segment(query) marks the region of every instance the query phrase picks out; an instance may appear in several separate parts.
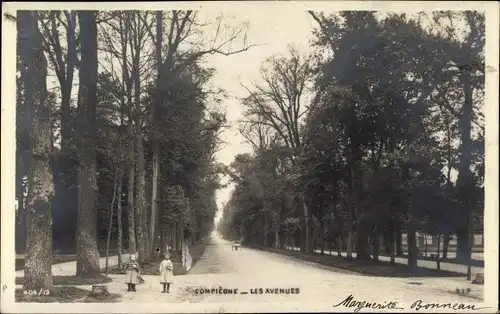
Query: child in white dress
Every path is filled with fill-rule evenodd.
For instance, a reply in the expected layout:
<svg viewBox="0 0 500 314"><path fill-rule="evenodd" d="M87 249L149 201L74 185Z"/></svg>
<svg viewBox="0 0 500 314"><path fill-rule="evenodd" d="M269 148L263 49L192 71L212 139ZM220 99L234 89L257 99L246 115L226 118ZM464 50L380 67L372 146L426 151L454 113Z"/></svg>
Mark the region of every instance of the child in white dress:
<svg viewBox="0 0 500 314"><path fill-rule="evenodd" d="M173 282L173 264L168 253L166 255L165 253L165 258L161 263L159 268L160 274L160 282L163 286L163 290L162 293L169 293L170 286Z"/></svg>

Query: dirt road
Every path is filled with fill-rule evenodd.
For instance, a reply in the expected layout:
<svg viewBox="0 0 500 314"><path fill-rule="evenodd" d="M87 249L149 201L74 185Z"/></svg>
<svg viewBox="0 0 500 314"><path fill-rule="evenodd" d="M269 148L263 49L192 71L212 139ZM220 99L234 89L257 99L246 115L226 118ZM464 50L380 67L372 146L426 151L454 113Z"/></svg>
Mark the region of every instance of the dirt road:
<svg viewBox="0 0 500 314"><path fill-rule="evenodd" d="M305 304L312 311L325 309L325 303L329 307L340 303L351 295L355 301L378 302L385 304L391 302L402 309L408 310L411 304L418 300L424 302L457 302L481 306L484 286L470 284L463 278L393 278L364 276L325 266L298 260L282 255L244 247L236 252L231 249L231 243L223 239L216 234L212 234L208 245L201 258L187 275L174 277L174 283L169 294L160 293L162 289L158 276L143 276L146 282L137 287L137 292L127 292L124 275L109 275L114 280L107 284L109 292L121 294L121 302L128 303L144 304L144 310L163 304L174 311L175 304L193 303L203 309L208 306L220 306L216 304L232 304L232 311L247 312L248 306L252 306L252 311L268 311L282 310L291 311ZM74 275L76 262L69 262L57 267L58 275ZM469 296L462 296L455 293L456 288L464 289L471 288ZM79 286L90 290L92 286ZM341 306L335 310L343 311Z"/></svg>
<svg viewBox="0 0 500 314"><path fill-rule="evenodd" d="M483 286L468 284L463 278L386 278L362 276L329 267L324 267L276 254L243 247L242 250L235 251L231 250L231 243L213 234L203 255L188 275L176 277L170 294L162 294L158 278L153 276L145 276L146 283L139 286L137 293L126 293L122 277L117 277L109 285L110 291L123 294L122 302L208 302L212 303L243 302L273 303L278 302L312 302L337 304L352 294L355 300L371 302L377 301L396 302L407 306L419 299L425 302L455 302L474 303L482 301L469 297L460 296L453 292L458 288L471 288L471 296L483 298Z"/></svg>

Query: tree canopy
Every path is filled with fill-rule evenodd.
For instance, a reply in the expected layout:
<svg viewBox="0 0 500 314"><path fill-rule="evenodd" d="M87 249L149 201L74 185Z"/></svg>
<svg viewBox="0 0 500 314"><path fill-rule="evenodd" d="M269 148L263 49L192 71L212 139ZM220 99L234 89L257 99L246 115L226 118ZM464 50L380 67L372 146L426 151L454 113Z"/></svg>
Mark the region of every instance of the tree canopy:
<svg viewBox="0 0 500 314"><path fill-rule="evenodd" d="M469 220L473 219L472 226L480 225L484 206L481 202L483 190L484 119L481 112L484 102L484 15L470 11L458 13L440 12L413 15L362 11L344 11L331 14L308 12L317 25L311 42L316 52L301 58L296 50L291 49L288 54L275 57L263 65L262 78L264 85L247 89L248 97L243 100L246 120L242 121L241 132L254 149L252 154L237 156L232 166L235 188L226 206L219 228L227 237L243 236L248 243L277 246L296 245L307 251L333 243L350 254L354 246L358 259L378 258L382 235L385 251L394 255L401 253L401 232L408 232L409 266L416 265L416 244L415 233L418 229L431 234L457 234L459 239L458 255L464 257L467 253Z"/></svg>

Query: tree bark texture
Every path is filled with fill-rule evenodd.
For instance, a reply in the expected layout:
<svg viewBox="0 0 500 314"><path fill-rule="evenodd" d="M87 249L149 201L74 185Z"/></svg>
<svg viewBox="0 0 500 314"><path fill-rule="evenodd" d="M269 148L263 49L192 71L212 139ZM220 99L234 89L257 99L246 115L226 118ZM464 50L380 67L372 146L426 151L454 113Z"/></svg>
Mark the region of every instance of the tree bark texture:
<svg viewBox="0 0 500 314"><path fill-rule="evenodd" d="M28 193L26 201L26 243L24 275L25 280L23 286L24 290L52 289L51 267L52 263L52 228L51 203L54 192L53 174L51 164L52 145L50 141L51 137L50 110L49 104L46 100L47 96L46 84L47 70L47 62L42 50L42 40L38 25L38 15L36 11L18 11L19 51L22 63L21 73L25 89L25 104L29 113L31 123L29 133L28 174Z"/></svg>
<svg viewBox="0 0 500 314"><path fill-rule="evenodd" d="M16 253L25 253L26 237L26 222L25 199L26 185L24 181L27 173L27 148L26 146L29 142L29 129L31 126L31 122L26 119L27 116L26 111L27 109L22 98L23 85L22 81L25 77L21 76L21 80L16 81L17 88L16 89L16 170L15 178L16 176L16 197L18 205L16 216L15 239L15 247ZM18 61L18 72L22 64Z"/></svg>
<svg viewBox="0 0 500 314"><path fill-rule="evenodd" d="M97 36L96 11L79 11L81 54L80 82L79 127L80 144L79 155L78 180L78 221L76 233L77 243L77 276L94 277L100 275L99 256L97 244L97 178L95 145L96 123L97 83Z"/></svg>

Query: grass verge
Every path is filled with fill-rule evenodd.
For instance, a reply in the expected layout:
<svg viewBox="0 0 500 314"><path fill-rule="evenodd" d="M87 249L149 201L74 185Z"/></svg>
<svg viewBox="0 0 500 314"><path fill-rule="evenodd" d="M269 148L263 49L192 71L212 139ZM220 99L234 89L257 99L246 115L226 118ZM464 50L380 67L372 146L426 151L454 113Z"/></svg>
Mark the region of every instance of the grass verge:
<svg viewBox="0 0 500 314"><path fill-rule="evenodd" d="M359 260L336 256L328 255L322 255L318 253L313 253L309 254L304 252L258 246L248 245L250 247L265 251L279 254L314 263L368 276L399 277L405 278L410 277L464 277L462 273L419 267L411 271L407 265L399 264L392 265L389 262L373 260Z"/></svg>
<svg viewBox="0 0 500 314"><path fill-rule="evenodd" d="M452 258L448 258L446 259L441 259L440 262L443 263L447 263L461 265L467 265L468 262L466 261L462 261ZM483 267L484 269L484 260L472 259L471 261L471 265L475 267ZM436 259L428 256L429 257L422 256L424 257L419 257L419 260L431 261L436 262Z"/></svg>
<svg viewBox="0 0 500 314"><path fill-rule="evenodd" d="M112 279L103 275L101 275L95 278L87 278L71 275L73 276L67 275L69 276L53 276L53 285L68 286L88 285L99 284L107 283L112 281ZM16 285L24 285L24 277L16 277L15 281Z"/></svg>
<svg viewBox="0 0 500 314"><path fill-rule="evenodd" d="M121 295L110 293L94 295L88 290L71 286L52 287L49 295L43 296L31 296L24 294L22 289L15 289L15 298L16 302L52 303L54 302L63 303L85 302L88 303L114 303L119 302L120 296Z"/></svg>

